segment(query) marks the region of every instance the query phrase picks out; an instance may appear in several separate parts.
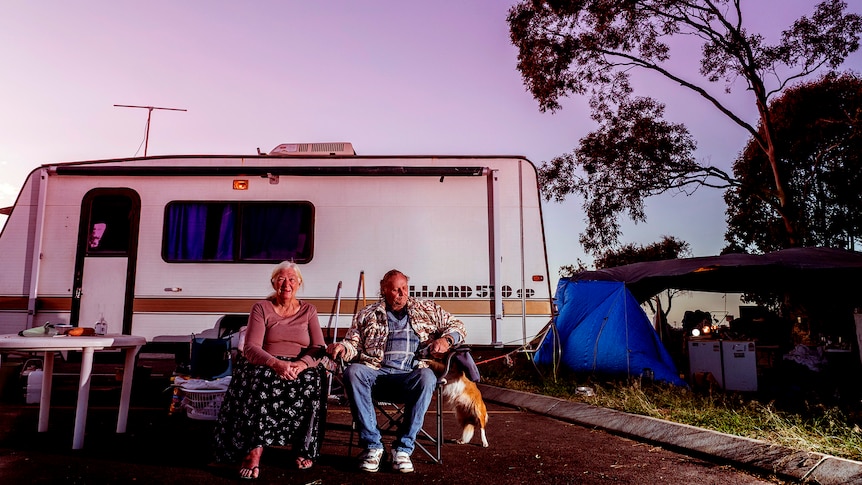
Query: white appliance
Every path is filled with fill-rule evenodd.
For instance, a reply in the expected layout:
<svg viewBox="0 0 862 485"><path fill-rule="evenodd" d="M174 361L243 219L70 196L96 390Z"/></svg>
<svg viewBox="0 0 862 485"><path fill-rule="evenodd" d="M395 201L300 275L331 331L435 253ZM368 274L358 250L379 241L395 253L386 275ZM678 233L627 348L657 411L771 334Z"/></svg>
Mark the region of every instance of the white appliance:
<svg viewBox="0 0 862 485"><path fill-rule="evenodd" d="M703 372L710 372L722 389L732 391L757 391L757 377L755 343L751 341L738 341L707 339L692 339L688 341L689 361L689 374L690 382L694 382L695 374Z"/></svg>
<svg viewBox="0 0 862 485"><path fill-rule="evenodd" d="M744 391L757 391L757 377L755 343L752 341L722 341L722 356L724 376L723 382L725 390Z"/></svg>
<svg viewBox="0 0 862 485"><path fill-rule="evenodd" d="M721 363L721 345L719 340L711 339L690 339L688 343L689 367L689 374L690 382L695 382L695 374L702 373L710 373L723 388L723 375Z"/></svg>

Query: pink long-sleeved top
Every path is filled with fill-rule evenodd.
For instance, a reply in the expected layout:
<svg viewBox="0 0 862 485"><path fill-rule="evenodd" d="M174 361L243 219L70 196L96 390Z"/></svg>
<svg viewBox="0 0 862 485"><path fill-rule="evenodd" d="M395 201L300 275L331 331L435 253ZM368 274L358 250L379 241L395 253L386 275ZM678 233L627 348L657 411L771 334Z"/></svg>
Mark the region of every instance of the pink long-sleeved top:
<svg viewBox="0 0 862 485"><path fill-rule="evenodd" d="M274 357L298 358L311 367L317 366L325 351L325 344L316 308L312 305L300 300L300 306L295 314L285 317L278 315L271 300L262 300L254 304L250 313L243 350L244 356L254 365L269 365Z"/></svg>

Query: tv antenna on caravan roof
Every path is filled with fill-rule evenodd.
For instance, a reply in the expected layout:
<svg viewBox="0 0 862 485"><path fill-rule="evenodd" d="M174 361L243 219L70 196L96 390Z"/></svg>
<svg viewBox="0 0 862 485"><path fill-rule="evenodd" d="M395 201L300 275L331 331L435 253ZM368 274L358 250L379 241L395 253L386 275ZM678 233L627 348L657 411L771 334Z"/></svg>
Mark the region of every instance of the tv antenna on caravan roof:
<svg viewBox="0 0 862 485"><path fill-rule="evenodd" d="M114 104L115 108L116 107L139 108L148 109L148 114L146 126L146 130L144 148L144 156L147 156L148 141L151 115L154 109L162 110L183 111L187 111L186 109L172 108L160 107L148 106L126 105Z"/></svg>

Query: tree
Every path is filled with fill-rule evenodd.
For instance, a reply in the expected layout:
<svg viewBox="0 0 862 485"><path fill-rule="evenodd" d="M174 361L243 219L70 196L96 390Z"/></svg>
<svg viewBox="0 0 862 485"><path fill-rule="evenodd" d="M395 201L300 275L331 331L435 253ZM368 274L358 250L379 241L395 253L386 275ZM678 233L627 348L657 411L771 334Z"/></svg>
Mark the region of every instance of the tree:
<svg viewBox="0 0 862 485"><path fill-rule="evenodd" d="M793 217L796 221L797 236L803 246L821 246L853 249L862 232L862 127L862 79L852 72L841 75L828 74L814 81L799 84L788 89L770 104L776 142L776 155L782 167L782 176L787 180L791 196L798 201ZM764 177L763 167L768 163L762 151L758 149L756 140L751 139L734 165L734 174L740 183L726 192L728 230L726 236L729 251L753 251L766 252L779 249L786 237L776 209L778 202Z"/></svg>
<svg viewBox="0 0 862 485"><path fill-rule="evenodd" d="M546 199L561 199L571 192L584 196L589 228L580 237L585 249L594 254L619 242L619 215L625 211L634 221L644 221L643 199L672 190L690 191L702 186L729 188L737 183L733 177L716 168L696 162L692 156L695 145L685 126L663 121L663 105L655 99L632 97L631 74L640 70L655 73L704 98L719 113L748 131L768 163L761 170L767 174L785 236L782 247L798 246L795 203L775 150L776 138L769 100L792 82L823 69L836 69L848 54L858 49L862 17L845 13L846 3L840 0L823 0L810 17L802 17L783 33L777 45L767 45L762 35L746 30L741 0L525 0L509 9L510 40L519 49L517 68L542 111L561 109L560 97L589 94L592 116L600 125L599 130L582 139L574 153L558 157L540 168ZM759 116L758 129L707 89L711 83L723 82L727 93L739 79L751 93ZM702 43L698 81L686 79L670 65L671 39L700 39ZM575 173L582 166L585 177Z"/></svg>
<svg viewBox="0 0 862 485"><path fill-rule="evenodd" d="M643 222L645 218L643 201L647 196L662 193L673 187L680 187L703 181L703 175L695 163L692 154L696 145L684 126L660 121L665 107L651 99L641 97L622 101L617 112L603 111L594 117L602 123L600 129L583 138L574 155L562 155L539 169L539 181L546 197L562 200L568 192L582 195L588 223L584 234L580 235L580 242L587 251L596 254L605 249L615 246L620 236L617 214L626 211L632 220ZM587 175L587 179L577 179L574 174L574 166L579 164ZM722 178L731 178L722 172ZM715 169L708 170L717 173Z"/></svg>
<svg viewBox="0 0 862 485"><path fill-rule="evenodd" d="M660 241L645 245L630 243L614 249L607 249L594 260L595 269L611 268L641 262L675 259L691 255L690 244L671 236L663 236ZM588 269L579 259L578 266L568 265L560 268L560 277L570 277Z"/></svg>
<svg viewBox="0 0 862 485"><path fill-rule="evenodd" d="M629 244L624 245L618 249L606 251L595 260L595 268L599 269L615 267L642 262L667 260L690 256L691 252L689 243L671 236L663 236L661 240L647 245Z"/></svg>

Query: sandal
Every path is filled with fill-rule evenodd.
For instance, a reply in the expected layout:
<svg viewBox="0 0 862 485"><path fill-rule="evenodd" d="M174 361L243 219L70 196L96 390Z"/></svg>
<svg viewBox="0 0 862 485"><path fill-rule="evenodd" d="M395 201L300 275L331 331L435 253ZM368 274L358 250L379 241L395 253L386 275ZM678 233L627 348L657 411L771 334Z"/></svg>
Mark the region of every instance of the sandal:
<svg viewBox="0 0 862 485"><path fill-rule="evenodd" d="M256 480L259 476L259 466L247 467L240 467L239 476L240 478L246 480Z"/></svg>
<svg viewBox="0 0 862 485"><path fill-rule="evenodd" d="M298 457L296 460L296 464L298 469L301 470L305 470L310 469L313 465L313 461L309 458L302 457Z"/></svg>

